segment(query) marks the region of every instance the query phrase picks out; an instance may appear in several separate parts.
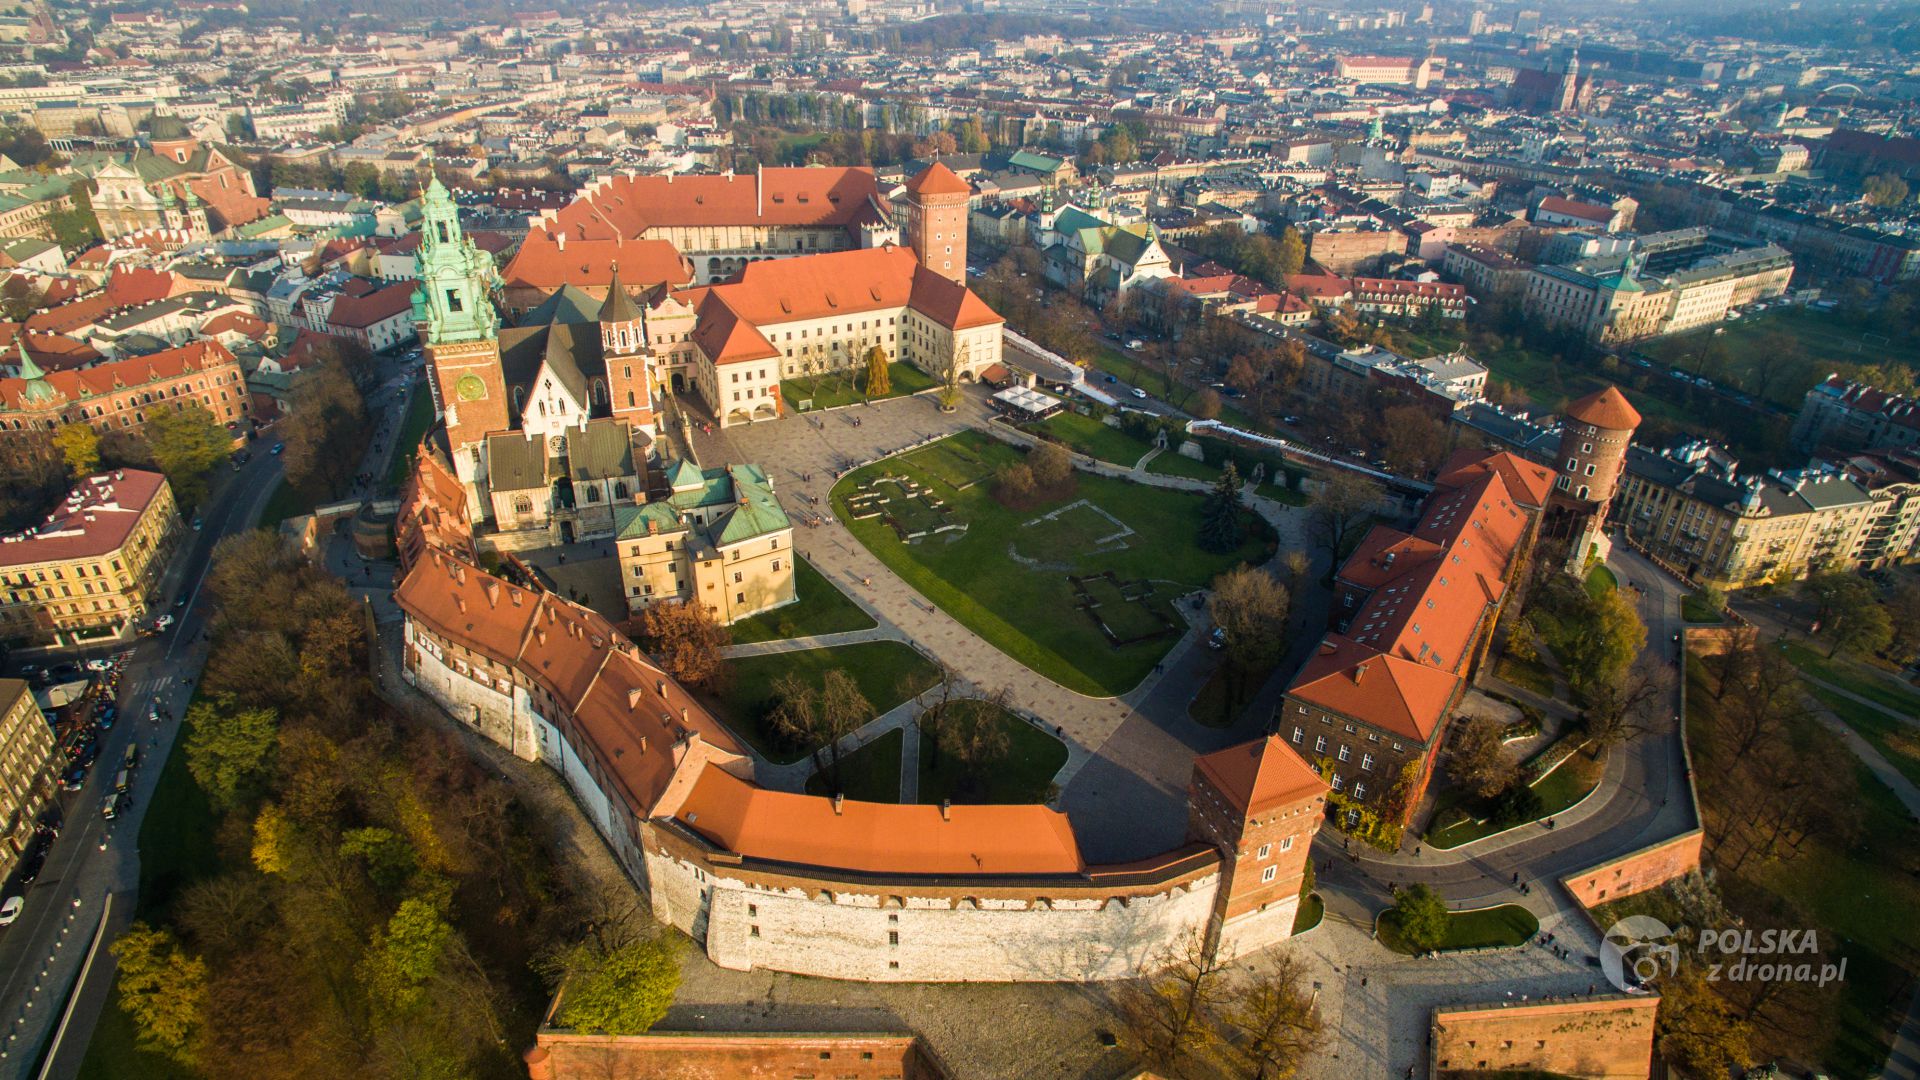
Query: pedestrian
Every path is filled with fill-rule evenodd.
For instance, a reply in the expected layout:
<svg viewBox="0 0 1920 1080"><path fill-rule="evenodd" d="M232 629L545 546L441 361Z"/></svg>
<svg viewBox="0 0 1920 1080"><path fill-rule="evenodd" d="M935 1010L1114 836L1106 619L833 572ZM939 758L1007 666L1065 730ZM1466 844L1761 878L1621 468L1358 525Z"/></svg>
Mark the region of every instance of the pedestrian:
<svg viewBox="0 0 1920 1080"><path fill-rule="evenodd" d="M1368 976L1363 976L1361 984L1364 989L1368 984Z"/></svg>
<svg viewBox="0 0 1920 1080"><path fill-rule="evenodd" d="M1516 885L1519 883L1519 876L1517 872L1514 872L1511 879L1512 883Z"/></svg>

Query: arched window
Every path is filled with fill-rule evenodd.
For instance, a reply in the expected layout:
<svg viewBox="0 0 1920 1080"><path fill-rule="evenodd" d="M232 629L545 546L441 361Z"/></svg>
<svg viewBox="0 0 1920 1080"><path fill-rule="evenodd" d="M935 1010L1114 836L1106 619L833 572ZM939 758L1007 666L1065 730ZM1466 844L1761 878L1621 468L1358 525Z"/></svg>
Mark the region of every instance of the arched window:
<svg viewBox="0 0 1920 1080"><path fill-rule="evenodd" d="M627 498L629 494L628 486L624 480L616 480L613 485L612 490L613 497L617 500Z"/></svg>
<svg viewBox="0 0 1920 1080"><path fill-rule="evenodd" d="M597 503L600 497L599 488L589 485L586 489L586 501L589 503Z"/></svg>
<svg viewBox="0 0 1920 1080"><path fill-rule="evenodd" d="M627 394L627 401L628 407L634 407L636 404L636 396L634 392L630 390Z"/></svg>
<svg viewBox="0 0 1920 1080"><path fill-rule="evenodd" d="M591 383L592 403L600 405L607 404L608 400L607 388L604 379L596 378Z"/></svg>
<svg viewBox="0 0 1920 1080"><path fill-rule="evenodd" d="M519 495L514 498L514 509L516 513L524 515L532 513L532 503L530 497L523 495Z"/></svg>
<svg viewBox="0 0 1920 1080"><path fill-rule="evenodd" d="M546 404L544 400L537 402L538 414L541 418L546 416Z"/></svg>
<svg viewBox="0 0 1920 1080"><path fill-rule="evenodd" d="M511 392L513 410L517 413L524 411L524 400L525 392L524 388L516 387Z"/></svg>

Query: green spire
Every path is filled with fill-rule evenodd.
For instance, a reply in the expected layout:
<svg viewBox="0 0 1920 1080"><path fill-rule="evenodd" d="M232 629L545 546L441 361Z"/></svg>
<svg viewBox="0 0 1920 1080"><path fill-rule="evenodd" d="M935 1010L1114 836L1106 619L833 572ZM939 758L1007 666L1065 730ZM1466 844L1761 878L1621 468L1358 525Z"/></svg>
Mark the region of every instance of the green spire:
<svg viewBox="0 0 1920 1080"><path fill-rule="evenodd" d="M481 251L463 234L453 196L436 178L429 183L422 200L421 232L422 242L416 261L420 290L416 295L416 313L423 310L431 344L492 339L498 322L489 294L497 274L491 256Z"/></svg>
<svg viewBox="0 0 1920 1080"><path fill-rule="evenodd" d="M16 347L18 355L18 377L26 381L27 385L23 393L23 399L32 403L47 401L57 396L57 392L45 379L45 373L30 356L25 347L25 334L24 329L16 338Z"/></svg>

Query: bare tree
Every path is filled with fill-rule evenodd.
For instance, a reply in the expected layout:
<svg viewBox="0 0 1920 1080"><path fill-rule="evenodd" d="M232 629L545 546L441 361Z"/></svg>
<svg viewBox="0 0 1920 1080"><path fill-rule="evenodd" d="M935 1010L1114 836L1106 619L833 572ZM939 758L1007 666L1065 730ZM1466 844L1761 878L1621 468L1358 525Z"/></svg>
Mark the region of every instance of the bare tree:
<svg viewBox="0 0 1920 1080"><path fill-rule="evenodd" d="M1502 742L1503 726L1495 717L1475 715L1460 725L1454 738L1449 761L1449 769L1453 779L1475 795L1484 798L1496 796L1512 785L1518 776L1518 763Z"/></svg>
<svg viewBox="0 0 1920 1080"><path fill-rule="evenodd" d="M1147 1056L1163 1064L1176 1064L1205 1054L1221 1042L1216 1013L1227 988L1222 983L1222 968L1208 949L1202 934L1195 933L1168 947L1158 958L1157 972L1125 985L1121 991L1121 1009L1124 1022Z"/></svg>
<svg viewBox="0 0 1920 1080"><path fill-rule="evenodd" d="M1336 469L1324 481L1319 491L1313 496L1309 510L1309 528L1317 543L1328 551L1336 565L1350 553L1359 540L1361 532L1387 495L1381 485L1369 478L1345 469Z"/></svg>

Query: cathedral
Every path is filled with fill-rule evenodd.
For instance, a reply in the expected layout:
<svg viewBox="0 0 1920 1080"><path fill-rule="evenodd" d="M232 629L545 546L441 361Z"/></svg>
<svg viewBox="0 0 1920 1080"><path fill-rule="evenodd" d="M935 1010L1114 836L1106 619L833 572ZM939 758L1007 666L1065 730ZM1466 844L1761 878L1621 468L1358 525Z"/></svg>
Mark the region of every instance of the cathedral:
<svg viewBox="0 0 1920 1080"><path fill-rule="evenodd" d="M949 385L972 381L1000 360L1003 320L965 285L969 187L946 167L935 164L908 182L908 245L853 218L846 245L740 256L727 278L700 286L671 271L694 258L673 248L666 259L649 246L718 235L677 228L670 207L655 205L633 235L594 239L586 227L569 225L567 210L529 229L563 251L574 234L582 284L565 281L525 310L501 303L504 283L491 257L464 235L452 195L436 179L423 196L413 313L426 353L437 427L430 438L466 494L466 517L498 546L519 547L614 539L637 528L664 539L695 526L716 526L712 549L744 536L774 542L785 525L769 478L758 472L667 483L684 472L661 436L671 400L722 427L780 419L789 409L779 387L784 379L863 367L876 346L893 362L910 363ZM697 489L754 509L718 527ZM776 215L788 201L783 195L727 211L748 221ZM676 592L671 574L635 584L634 603ZM873 186L866 170L824 170L853 176L828 183L852 192ZM631 285L620 260L630 254L652 280ZM786 225L741 232L761 249ZM677 186L733 185L733 177L687 177ZM636 515L651 494L671 506L658 514ZM686 218L712 223L697 193ZM791 584L774 582L761 593L791 599ZM703 268L722 257L709 245L695 252ZM785 186L788 178L776 176L753 183ZM522 312L505 326L500 307Z"/></svg>

